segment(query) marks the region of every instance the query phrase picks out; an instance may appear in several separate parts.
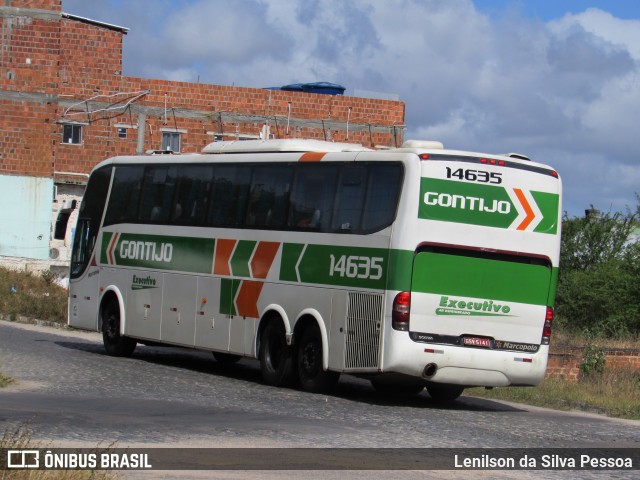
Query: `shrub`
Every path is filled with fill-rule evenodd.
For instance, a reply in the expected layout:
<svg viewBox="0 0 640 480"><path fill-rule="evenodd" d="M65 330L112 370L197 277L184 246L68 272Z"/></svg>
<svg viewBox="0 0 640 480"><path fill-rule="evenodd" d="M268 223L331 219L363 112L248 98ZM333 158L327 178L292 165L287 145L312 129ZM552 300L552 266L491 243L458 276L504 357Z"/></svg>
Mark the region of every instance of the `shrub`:
<svg viewBox="0 0 640 480"><path fill-rule="evenodd" d="M67 314L67 291L48 278L26 272L21 272L0 268L0 312L8 316L10 320L14 320L19 316L23 316L62 323L66 322Z"/></svg>

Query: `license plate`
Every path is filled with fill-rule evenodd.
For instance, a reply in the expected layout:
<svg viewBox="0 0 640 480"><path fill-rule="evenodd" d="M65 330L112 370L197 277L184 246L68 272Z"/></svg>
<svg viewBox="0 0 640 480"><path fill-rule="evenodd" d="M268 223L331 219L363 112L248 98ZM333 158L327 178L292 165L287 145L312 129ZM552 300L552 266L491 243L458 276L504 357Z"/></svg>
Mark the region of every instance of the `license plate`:
<svg viewBox="0 0 640 480"><path fill-rule="evenodd" d="M489 338L473 337L463 337L463 344L467 346L487 348L491 348L491 341Z"/></svg>

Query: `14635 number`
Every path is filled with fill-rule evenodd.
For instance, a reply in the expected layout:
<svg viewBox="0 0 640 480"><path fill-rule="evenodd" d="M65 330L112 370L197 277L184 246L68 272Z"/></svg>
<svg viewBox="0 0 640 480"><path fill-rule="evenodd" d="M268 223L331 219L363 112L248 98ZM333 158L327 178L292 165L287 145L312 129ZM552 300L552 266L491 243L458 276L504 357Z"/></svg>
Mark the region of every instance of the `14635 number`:
<svg viewBox="0 0 640 480"><path fill-rule="evenodd" d="M382 265L383 261L382 257L351 256L343 255L336 258L332 253L330 256L330 270L329 275L342 277L363 279L378 280L382 277L383 271Z"/></svg>
<svg viewBox="0 0 640 480"><path fill-rule="evenodd" d="M457 178L461 180L473 181L483 183L498 184L502 183L501 173L493 172L488 172L479 170L458 168L459 169L454 170L449 167L446 167L447 178Z"/></svg>

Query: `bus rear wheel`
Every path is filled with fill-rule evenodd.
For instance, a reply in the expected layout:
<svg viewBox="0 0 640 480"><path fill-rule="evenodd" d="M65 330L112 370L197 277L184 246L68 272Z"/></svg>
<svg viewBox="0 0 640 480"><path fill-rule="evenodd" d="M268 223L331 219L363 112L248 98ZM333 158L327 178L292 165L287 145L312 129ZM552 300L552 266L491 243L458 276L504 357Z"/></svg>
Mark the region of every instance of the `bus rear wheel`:
<svg viewBox="0 0 640 480"><path fill-rule="evenodd" d="M231 365L237 363L243 357L240 355L233 354L222 352L212 352L214 359L219 363L223 365Z"/></svg>
<svg viewBox="0 0 640 480"><path fill-rule="evenodd" d="M119 357L126 357L131 356L136 346L136 340L120 335L120 309L117 300L111 299L106 305L103 311L102 318L102 324L103 344L108 355Z"/></svg>
<svg viewBox="0 0 640 480"><path fill-rule="evenodd" d="M265 328L261 336L259 356L262 376L265 383L274 386L284 386L292 383L293 377L293 363L291 349L286 342L284 325L278 321L272 321Z"/></svg>
<svg viewBox="0 0 640 480"><path fill-rule="evenodd" d="M393 396L412 396L420 394L424 390L425 386L423 380L405 379L400 380L398 379L390 380L383 377L376 378L372 378L371 383L375 390L382 395Z"/></svg>
<svg viewBox="0 0 640 480"><path fill-rule="evenodd" d="M432 399L437 402L444 403L449 403L454 401L461 395L465 388L457 385L431 384L426 387L428 392Z"/></svg>
<svg viewBox="0 0 640 480"><path fill-rule="evenodd" d="M302 388L307 391L316 393L326 391L332 388L337 382L339 378L339 373L327 370L323 370L323 358L322 341L320 331L317 325L314 324L307 327L303 332L297 344L296 361L299 381Z"/></svg>

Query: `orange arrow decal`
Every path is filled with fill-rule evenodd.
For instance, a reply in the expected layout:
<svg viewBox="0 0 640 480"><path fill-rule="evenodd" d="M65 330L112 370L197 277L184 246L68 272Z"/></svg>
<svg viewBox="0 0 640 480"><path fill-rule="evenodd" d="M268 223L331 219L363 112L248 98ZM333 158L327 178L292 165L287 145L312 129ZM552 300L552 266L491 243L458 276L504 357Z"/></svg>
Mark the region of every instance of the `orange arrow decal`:
<svg viewBox="0 0 640 480"><path fill-rule="evenodd" d="M263 282L258 282L245 280L241 283L236 300L236 310L239 315L251 318L259 318L257 302L260 296L263 286Z"/></svg>
<svg viewBox="0 0 640 480"><path fill-rule="evenodd" d="M108 263L111 265L116 265L114 253L118 238L119 238L119 232L114 232L114 233L109 244L107 251Z"/></svg>
<svg viewBox="0 0 640 480"><path fill-rule="evenodd" d="M525 230L535 218L535 214L521 189L514 188L514 191L518 199L522 205L525 211L526 216L517 228L517 230Z"/></svg>
<svg viewBox="0 0 640 480"><path fill-rule="evenodd" d="M266 278L269 271L280 246L280 242L259 242L250 263L253 278Z"/></svg>
<svg viewBox="0 0 640 480"><path fill-rule="evenodd" d="M229 261L237 241L236 240L222 239L218 239L216 242L216 251L215 255L213 273L217 275L231 276L231 273L229 265Z"/></svg>
<svg viewBox="0 0 640 480"><path fill-rule="evenodd" d="M326 154L326 152L306 152L299 158L299 162L310 162L321 161L321 160Z"/></svg>

